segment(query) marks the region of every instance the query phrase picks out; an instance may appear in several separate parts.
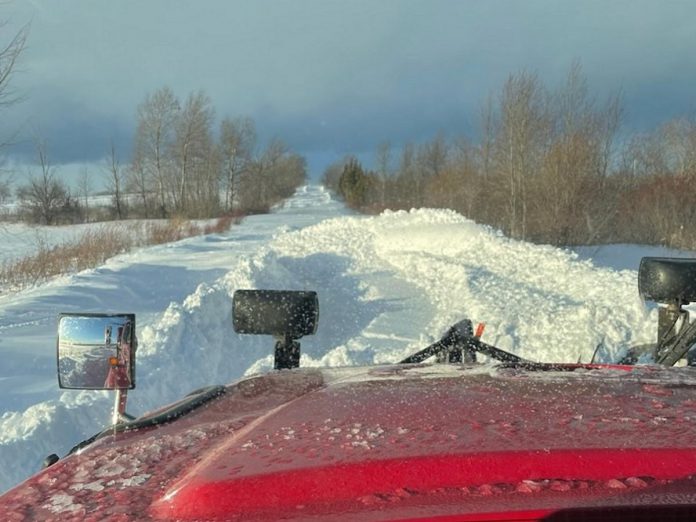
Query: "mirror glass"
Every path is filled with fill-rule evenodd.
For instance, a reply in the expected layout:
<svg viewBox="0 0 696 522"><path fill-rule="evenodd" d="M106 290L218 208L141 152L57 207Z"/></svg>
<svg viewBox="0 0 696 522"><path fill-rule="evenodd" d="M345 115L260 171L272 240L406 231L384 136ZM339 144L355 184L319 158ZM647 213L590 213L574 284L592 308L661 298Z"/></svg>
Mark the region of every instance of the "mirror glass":
<svg viewBox="0 0 696 522"><path fill-rule="evenodd" d="M60 388L101 390L108 389L131 389L135 387L134 370L136 341L135 332L135 314L108 315L86 314L61 314L59 318L57 350L58 354L58 374Z"/></svg>

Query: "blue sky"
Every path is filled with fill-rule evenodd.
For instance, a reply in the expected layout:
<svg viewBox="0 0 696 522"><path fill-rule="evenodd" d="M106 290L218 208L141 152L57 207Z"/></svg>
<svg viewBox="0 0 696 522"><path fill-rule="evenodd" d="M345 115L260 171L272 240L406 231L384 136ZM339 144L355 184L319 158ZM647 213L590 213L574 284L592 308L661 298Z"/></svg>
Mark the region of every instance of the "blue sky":
<svg viewBox="0 0 696 522"><path fill-rule="evenodd" d="M524 69L536 71L550 88L560 82L575 59L581 62L593 93L600 99L620 88L624 91L627 129L647 130L674 116L692 113L696 107L696 1L476 1L424 0L262 1L81 0L13 0L0 6L0 18L11 22L0 30L0 44L21 24L32 23L27 47L14 86L26 97L24 102L1 115L0 133L18 129L25 138L36 132L46 140L54 164L100 162L112 138L125 162L130 154L137 106L148 92L167 85L181 97L201 88L212 98L218 120L225 116L252 116L262 139L277 136L309 158L313 176L318 177L325 164L353 151L369 157L379 141L390 140L394 145L427 139L441 131L450 136L475 133L480 106L490 93L498 91L508 74ZM8 150L10 163L30 161L27 140Z"/></svg>
<svg viewBox="0 0 696 522"><path fill-rule="evenodd" d="M105 336L105 330L107 326L112 326L112 342L116 343L117 331L118 326L123 325L128 321L124 318L118 317L83 317L67 316L60 319L58 335L62 341L70 343L95 344L104 344Z"/></svg>

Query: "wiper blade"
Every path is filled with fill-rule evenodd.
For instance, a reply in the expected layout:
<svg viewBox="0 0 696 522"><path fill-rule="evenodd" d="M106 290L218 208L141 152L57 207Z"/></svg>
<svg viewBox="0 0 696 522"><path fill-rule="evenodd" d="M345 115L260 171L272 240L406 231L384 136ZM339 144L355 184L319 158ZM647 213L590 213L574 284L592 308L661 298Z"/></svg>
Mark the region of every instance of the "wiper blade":
<svg viewBox="0 0 696 522"><path fill-rule="evenodd" d="M117 433L136 430L158 425L162 425L177 419L189 413L204 404L226 393L226 387L222 385L213 385L196 390L190 393L182 400L176 403L170 407L156 414L138 418L126 422L122 422L107 428L73 447L65 456L71 455L89 445L96 440L109 435L113 435Z"/></svg>
<svg viewBox="0 0 696 522"><path fill-rule="evenodd" d="M462 358L466 362L475 362L477 352L502 362L515 365L534 364L533 362L481 341L478 337L474 336L472 322L467 319L463 319L450 328L440 340L401 361L400 364L408 364L419 363L433 356L439 356L446 353L449 357L448 362L461 362Z"/></svg>

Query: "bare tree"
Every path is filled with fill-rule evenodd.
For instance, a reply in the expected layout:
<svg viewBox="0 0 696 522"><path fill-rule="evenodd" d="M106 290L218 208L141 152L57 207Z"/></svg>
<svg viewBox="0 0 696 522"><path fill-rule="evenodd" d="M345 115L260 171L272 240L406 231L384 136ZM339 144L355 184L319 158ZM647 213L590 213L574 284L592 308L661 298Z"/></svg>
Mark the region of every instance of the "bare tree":
<svg viewBox="0 0 696 522"><path fill-rule="evenodd" d="M24 26L6 43L0 42L0 109L4 109L20 100L20 96L11 87L11 80L16 69L19 58L25 48L29 29L28 26ZM5 199L9 198L10 188L10 180L0 181L0 198ZM11 142L13 138L5 136L0 139L0 151ZM7 25L7 21L0 21L0 31ZM6 128L1 130L6 133Z"/></svg>
<svg viewBox="0 0 696 522"><path fill-rule="evenodd" d="M42 224L49 225L55 224L61 209L69 199L67 188L55 177L55 168L50 164L45 141L36 138L35 145L40 172L38 176L30 175L29 183L18 190L18 195L24 206L30 213L33 220Z"/></svg>
<svg viewBox="0 0 696 522"><path fill-rule="evenodd" d="M268 208L272 200L272 187L273 175L277 173L277 168L282 158L288 151L287 147L280 139L274 139L268 145L257 160L256 163L255 175L252 179L254 190L257 194L259 208Z"/></svg>
<svg viewBox="0 0 696 522"><path fill-rule="evenodd" d="M481 170L481 174L486 178L490 176L492 168L492 159L495 140L497 121L496 123L493 96L489 95L481 110L480 120L482 140L479 150Z"/></svg>
<svg viewBox="0 0 696 522"><path fill-rule="evenodd" d="M451 152L451 158L444 167L440 169L439 173L430 180L427 187L427 198L426 203L433 206L450 208L454 209L468 217L475 218L475 214L482 189L480 176L475 159L478 151L463 138L456 141Z"/></svg>
<svg viewBox="0 0 696 522"><path fill-rule="evenodd" d="M6 107L15 103L20 99L15 91L11 89L10 82L17 65L18 60L25 47L28 34L28 26L23 26L0 50L0 107ZM6 26L8 22L0 22L0 28Z"/></svg>
<svg viewBox="0 0 696 522"><path fill-rule="evenodd" d="M436 176L443 170L446 164L448 152L448 146L443 133L439 132L433 140L425 143L419 147L416 160L423 177L426 178Z"/></svg>
<svg viewBox="0 0 696 522"><path fill-rule="evenodd" d="M220 155L225 183L225 210L230 211L234 206L241 176L246 172L252 159L256 140L256 132L253 120L246 118L235 119L225 118L221 123L220 129L219 146Z"/></svg>
<svg viewBox="0 0 696 522"><path fill-rule="evenodd" d="M505 205L503 205L504 215L500 225L514 238L525 239L527 234L529 203L527 196L532 178L539 170L551 130L548 112L548 95L536 74L524 71L509 77L503 88L499 104L500 121L496 141L495 161L497 174L501 177L501 187L506 187Z"/></svg>
<svg viewBox="0 0 696 522"><path fill-rule="evenodd" d="M387 182L391 175L392 165L392 155L391 144L387 141L379 143L375 156L375 162L376 172L378 179L378 196L380 204L383 207L386 201L386 190Z"/></svg>
<svg viewBox="0 0 696 522"><path fill-rule="evenodd" d="M91 194L92 190L92 177L91 173L87 167L82 167L80 171L78 182L78 188L79 192L83 199L83 206L86 212L90 211L89 210L89 198Z"/></svg>
<svg viewBox="0 0 696 522"><path fill-rule="evenodd" d="M624 119L623 92L620 90L608 98L604 107L600 109L598 120L598 127L600 150L599 161L597 167L597 172L600 176L605 177L609 174L610 167L615 155L615 140Z"/></svg>
<svg viewBox="0 0 696 522"><path fill-rule="evenodd" d="M133 162L127 172L127 186L129 190L138 195L142 208L142 214L146 218L150 217L150 203L151 183L152 181L148 175L148 172L145 166L142 162Z"/></svg>
<svg viewBox="0 0 696 522"><path fill-rule="evenodd" d="M624 148L622 158L623 166L623 170L628 173L633 177L644 177L661 175L669 172L669 160L661 137L656 133L633 135Z"/></svg>
<svg viewBox="0 0 696 522"><path fill-rule="evenodd" d="M420 205L423 199L424 191L424 184L416 163L416 149L413 143L407 142L402 148L399 162L398 173L398 184L396 190L396 198L397 204L407 206L415 206Z"/></svg>
<svg viewBox="0 0 696 522"><path fill-rule="evenodd" d="M660 129L659 134L664 145L666 161L671 172L677 175L691 175L696 174L696 120L687 117L683 117L668 122Z"/></svg>
<svg viewBox="0 0 696 522"><path fill-rule="evenodd" d="M190 209L188 204L189 188L195 185L197 175L202 173L207 165L206 161L212 149L212 143L211 130L214 114L210 99L202 90L194 94L189 95L176 121L173 148L173 154L176 164L177 178L176 189L173 194L177 210L184 212Z"/></svg>
<svg viewBox="0 0 696 522"><path fill-rule="evenodd" d="M110 150L106 162L106 171L108 178L108 186L112 194L112 199L116 217L119 220L124 219L126 212L123 190L125 182L125 177L124 172L118 160L113 140L110 145Z"/></svg>
<svg viewBox="0 0 696 522"><path fill-rule="evenodd" d="M206 147L207 151L201 159L200 164L196 171L195 181L194 185L195 191L195 201L188 213L190 216L204 218L216 215L220 212L221 208L220 187L221 189L221 162L219 150L211 138Z"/></svg>
<svg viewBox="0 0 696 522"><path fill-rule="evenodd" d="M259 156L250 163L247 171L241 179L239 195L242 209L253 212L265 212L275 203L282 199L291 195L297 187L304 182L306 175L306 163L303 157L296 154L291 153L287 145L278 139L273 139Z"/></svg>
<svg viewBox="0 0 696 522"><path fill-rule="evenodd" d="M173 163L169 157L173 148L176 123L180 109L180 103L169 87L164 87L147 96L144 101L138 108L138 124L135 137L133 165L141 180L140 189L146 191L150 180L156 192L160 216L165 217L169 205L167 194L169 186L174 183L173 176L174 172Z"/></svg>

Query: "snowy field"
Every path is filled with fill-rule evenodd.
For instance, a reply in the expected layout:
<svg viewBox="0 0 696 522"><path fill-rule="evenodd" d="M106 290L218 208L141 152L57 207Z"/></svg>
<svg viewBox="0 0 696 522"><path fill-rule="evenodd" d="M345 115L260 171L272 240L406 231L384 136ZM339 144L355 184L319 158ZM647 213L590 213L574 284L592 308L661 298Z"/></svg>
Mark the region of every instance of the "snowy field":
<svg viewBox="0 0 696 522"><path fill-rule="evenodd" d="M40 246L47 248L77 241L88 231L98 231L106 227L110 229L114 228L118 231L126 232L135 238L143 238L147 236L147 230L150 225L164 225L168 223L168 219L134 219L121 221L108 221L73 225L57 226L29 225L22 223L14 223L0 222L0 263L13 261L36 253ZM191 220L192 223L201 227L215 222L215 219L202 219L198 220Z"/></svg>
<svg viewBox="0 0 696 522"><path fill-rule="evenodd" d="M231 319L232 294L238 288L313 289L320 295L320 325L316 336L302 339L304 365L348 365L395 362L438 338L452 324L463 317L487 324L483 340L538 361L589 361L597 344L604 343L603 358L613 358L629 345L651 341L656 331L656 311L645 307L638 297L634 259L641 251L622 246L595 251L580 248L578 253L509 240L494 230L476 224L449 210L387 212L375 217L353 215L319 186L304 187L274 214L250 217L225 233L191 238L172 244L141 249L113 259L101 267L57 280L25 292L0 298L0 492L38 470L44 457L51 453L64 454L70 447L106 426L113 398L106 392L59 391L55 371L56 316L60 312L135 312L140 343L137 358L137 389L129 395L129 412L136 415L182 397L185 393L207 384L225 383L251 373L268 370L272 364L272 339L234 334Z"/></svg>
<svg viewBox="0 0 696 522"><path fill-rule="evenodd" d="M36 253L40 244L50 247L75 240L93 224L66 226L49 227L43 226L32 226L21 223L8 223L2 222L0 226L0 242L2 246L0 250L0 263L14 260Z"/></svg>

